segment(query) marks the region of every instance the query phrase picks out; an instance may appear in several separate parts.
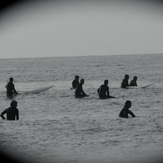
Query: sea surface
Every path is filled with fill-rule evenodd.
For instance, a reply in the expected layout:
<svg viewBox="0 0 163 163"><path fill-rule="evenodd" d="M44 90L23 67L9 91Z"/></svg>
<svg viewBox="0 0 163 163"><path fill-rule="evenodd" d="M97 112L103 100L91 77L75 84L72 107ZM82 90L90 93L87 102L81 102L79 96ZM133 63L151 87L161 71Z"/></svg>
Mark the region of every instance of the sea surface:
<svg viewBox="0 0 163 163"><path fill-rule="evenodd" d="M0 59L0 112L9 107L11 100L6 98L5 91L5 87L10 77L14 78L15 89L21 94L15 97L18 102L18 107L20 115L20 120L16 121L12 121L0 120L0 147L2 152L6 153L9 157L13 157L24 163L105 163L119 163L156 162L162 159L163 149L163 59L163 55L149 55L146 54L142 55L126 55L104 56L70 57L40 58L12 59ZM90 97L82 99L75 99L71 84L76 74L85 79L84 90ZM102 85L105 79L109 80L110 95L117 97L114 99L100 100L97 95L97 88ZM121 89L120 84L125 74L129 74L131 80L135 75L138 76L138 88L132 89ZM126 100L132 100L132 106L130 109L136 115L135 119L131 117L127 119L117 117L123 107ZM53 85L52 89L36 94L31 94L23 95L23 92L41 88ZM146 88L140 88L154 82L154 84Z"/></svg>

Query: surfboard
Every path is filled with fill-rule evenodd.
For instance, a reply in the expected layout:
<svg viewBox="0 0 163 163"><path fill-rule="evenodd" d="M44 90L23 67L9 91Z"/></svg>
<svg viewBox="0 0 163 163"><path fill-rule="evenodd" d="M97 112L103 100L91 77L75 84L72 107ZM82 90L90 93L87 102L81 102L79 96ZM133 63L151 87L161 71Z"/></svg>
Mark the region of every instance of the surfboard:
<svg viewBox="0 0 163 163"><path fill-rule="evenodd" d="M24 92L23 94L36 94L47 90L53 87L53 85L45 87L37 89L36 89L29 91Z"/></svg>
<svg viewBox="0 0 163 163"><path fill-rule="evenodd" d="M145 86L141 87L142 88L146 88L155 84L156 83L151 83L153 84L149 84Z"/></svg>
<svg viewBox="0 0 163 163"><path fill-rule="evenodd" d="M151 83L153 84L149 84L144 86L139 87L133 86L129 86L128 89L134 89L143 88L141 89L147 88L155 84L156 83Z"/></svg>

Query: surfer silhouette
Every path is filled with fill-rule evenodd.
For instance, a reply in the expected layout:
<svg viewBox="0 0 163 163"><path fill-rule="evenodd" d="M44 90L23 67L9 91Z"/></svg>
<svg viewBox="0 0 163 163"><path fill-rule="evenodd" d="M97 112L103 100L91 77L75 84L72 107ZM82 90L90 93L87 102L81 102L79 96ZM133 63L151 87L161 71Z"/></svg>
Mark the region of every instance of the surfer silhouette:
<svg viewBox="0 0 163 163"><path fill-rule="evenodd" d="M99 87L97 91L100 99L106 99L110 98L114 98L116 97L110 96L108 84L109 81L108 80L104 80L104 84Z"/></svg>
<svg viewBox="0 0 163 163"><path fill-rule="evenodd" d="M137 83L137 76L134 76L132 80L130 82L130 86L138 86Z"/></svg>
<svg viewBox="0 0 163 163"><path fill-rule="evenodd" d="M14 101L14 100L10 103L10 107L6 109L2 112L0 116L2 117L2 119L6 119L7 117L7 120L19 120L19 110L17 108L17 101ZM6 114L7 114L6 117L6 118L3 116Z"/></svg>
<svg viewBox="0 0 163 163"><path fill-rule="evenodd" d="M75 97L78 98L87 97L88 95L83 91L84 79L81 79L80 82L76 88L75 93Z"/></svg>
<svg viewBox="0 0 163 163"><path fill-rule="evenodd" d="M130 75L126 74L121 84L121 88L128 88L129 84L128 85L129 76Z"/></svg>
<svg viewBox="0 0 163 163"><path fill-rule="evenodd" d="M123 108L119 114L119 117L126 118L128 118L128 114L129 114L133 117L135 117L134 113L128 109L132 106L132 104L130 100L127 100L125 103L124 107Z"/></svg>
<svg viewBox="0 0 163 163"><path fill-rule="evenodd" d="M13 83L14 78L13 80L12 76L9 80L9 81L6 86L7 92L6 93L7 97L12 98L13 98L14 94L15 95L19 93L17 92Z"/></svg>
<svg viewBox="0 0 163 163"><path fill-rule="evenodd" d="M78 87L79 81L79 77L80 76L76 75L74 80L72 82L72 88L75 89L76 89L77 85Z"/></svg>

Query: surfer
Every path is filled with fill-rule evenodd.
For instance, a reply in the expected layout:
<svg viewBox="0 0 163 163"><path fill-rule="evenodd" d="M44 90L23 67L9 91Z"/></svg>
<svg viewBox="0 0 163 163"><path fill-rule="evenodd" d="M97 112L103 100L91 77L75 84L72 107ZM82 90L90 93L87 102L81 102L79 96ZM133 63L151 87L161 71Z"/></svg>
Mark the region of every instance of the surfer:
<svg viewBox="0 0 163 163"><path fill-rule="evenodd" d="M124 107L123 108L119 114L119 117L126 118L128 118L128 114L129 114L133 117L135 117L134 113L128 109L132 106L130 105L132 105L130 100L127 100L125 103Z"/></svg>
<svg viewBox="0 0 163 163"><path fill-rule="evenodd" d="M74 80L72 82L72 89L76 89L77 85L78 87L79 81L79 77L80 76L76 75Z"/></svg>
<svg viewBox="0 0 163 163"><path fill-rule="evenodd" d="M76 88L75 93L75 97L78 98L87 97L88 96L83 90L84 79L81 79L80 82Z"/></svg>
<svg viewBox="0 0 163 163"><path fill-rule="evenodd" d="M13 83L13 79L12 76L9 80L9 81L6 86L7 92L6 93L7 97L12 98L13 98L14 94L15 95L19 93L17 92Z"/></svg>
<svg viewBox="0 0 163 163"><path fill-rule="evenodd" d="M6 109L2 112L0 116L2 117L2 119L6 119L7 117L7 120L19 120L19 110L17 108L17 101L14 101L14 100L10 103L10 107ZM7 114L6 117L6 118L3 116L6 114Z"/></svg>
<svg viewBox="0 0 163 163"><path fill-rule="evenodd" d="M138 86L137 83L137 76L134 76L130 83L130 86Z"/></svg>
<svg viewBox="0 0 163 163"><path fill-rule="evenodd" d="M104 84L99 87L97 91L100 99L106 99L110 98L114 98L116 97L110 96L108 84L109 81L108 80L104 80Z"/></svg>
<svg viewBox="0 0 163 163"><path fill-rule="evenodd" d="M126 74L121 84L121 88L128 88L129 84L128 85L129 76L130 75Z"/></svg>

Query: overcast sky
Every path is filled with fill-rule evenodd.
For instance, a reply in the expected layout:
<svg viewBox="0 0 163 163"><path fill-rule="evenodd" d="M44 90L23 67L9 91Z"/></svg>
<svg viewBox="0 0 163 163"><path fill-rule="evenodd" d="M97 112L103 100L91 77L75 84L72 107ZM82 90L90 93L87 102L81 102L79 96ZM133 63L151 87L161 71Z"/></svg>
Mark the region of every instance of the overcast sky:
<svg viewBox="0 0 163 163"><path fill-rule="evenodd" d="M110 1L96 0L64 1L60 0L56 1L52 0L29 0L22 3L18 3L3 10L0 14L0 58L31 57L43 57L66 56L100 55L129 54L163 53L163 3L157 0L153 1L131 1L116 1L118 0Z"/></svg>

